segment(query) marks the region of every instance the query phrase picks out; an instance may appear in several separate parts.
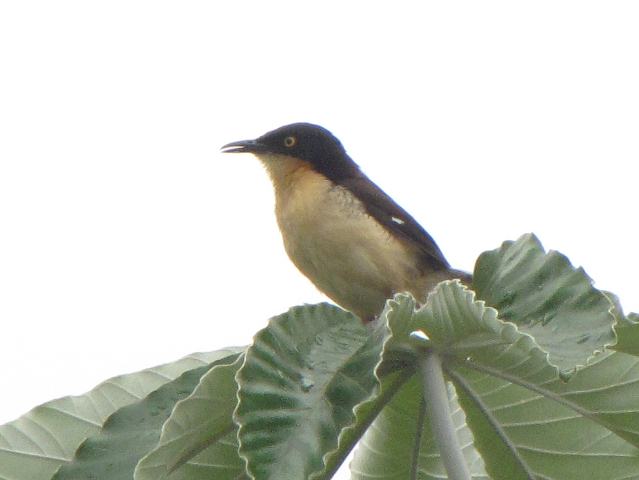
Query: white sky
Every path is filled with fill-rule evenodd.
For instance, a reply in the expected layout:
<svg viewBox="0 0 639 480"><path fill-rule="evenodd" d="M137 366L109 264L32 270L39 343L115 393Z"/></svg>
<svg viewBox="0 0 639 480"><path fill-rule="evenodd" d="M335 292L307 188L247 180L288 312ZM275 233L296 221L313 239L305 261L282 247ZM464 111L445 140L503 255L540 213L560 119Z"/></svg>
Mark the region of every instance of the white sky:
<svg viewBox="0 0 639 480"><path fill-rule="evenodd" d="M227 142L253 137L292 121L312 121L333 130L365 172L428 228L452 264L470 271L479 253L532 230L548 247L564 252L595 279L599 287L618 293L627 310L639 310L636 167L639 155L639 4L631 1L304 2L28 1L0 2L0 424L43 402L66 394L80 394L106 378L172 360L188 353L247 343L268 318L296 304L324 299L290 264L283 251L273 215L271 186L257 161L248 155L221 155L218 148Z"/></svg>

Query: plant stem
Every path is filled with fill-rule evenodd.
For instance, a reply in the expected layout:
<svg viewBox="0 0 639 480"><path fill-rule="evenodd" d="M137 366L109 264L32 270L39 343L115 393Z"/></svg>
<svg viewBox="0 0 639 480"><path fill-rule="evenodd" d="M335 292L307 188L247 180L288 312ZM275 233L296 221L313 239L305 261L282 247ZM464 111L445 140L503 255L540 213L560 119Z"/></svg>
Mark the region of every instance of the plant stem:
<svg viewBox="0 0 639 480"><path fill-rule="evenodd" d="M420 371L422 375L423 394L431 424L433 434L448 476L448 480L470 480L471 476L467 466L460 446L457 439L455 427L452 420L449 404L448 392L443 373L441 359L438 353L431 351L424 351L419 357Z"/></svg>

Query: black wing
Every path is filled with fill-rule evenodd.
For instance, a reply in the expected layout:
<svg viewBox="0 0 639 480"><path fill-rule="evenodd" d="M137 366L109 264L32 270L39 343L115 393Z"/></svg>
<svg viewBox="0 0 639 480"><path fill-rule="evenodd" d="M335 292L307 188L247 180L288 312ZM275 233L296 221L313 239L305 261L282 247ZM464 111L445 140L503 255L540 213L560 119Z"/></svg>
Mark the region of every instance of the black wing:
<svg viewBox="0 0 639 480"><path fill-rule="evenodd" d="M418 222L382 190L365 176L361 173L361 176L353 177L339 180L339 184L348 190L361 201L368 214L374 218L391 233L403 238L413 244L421 254L421 259L424 265L436 270L446 269L450 267L443 254L433 239Z"/></svg>

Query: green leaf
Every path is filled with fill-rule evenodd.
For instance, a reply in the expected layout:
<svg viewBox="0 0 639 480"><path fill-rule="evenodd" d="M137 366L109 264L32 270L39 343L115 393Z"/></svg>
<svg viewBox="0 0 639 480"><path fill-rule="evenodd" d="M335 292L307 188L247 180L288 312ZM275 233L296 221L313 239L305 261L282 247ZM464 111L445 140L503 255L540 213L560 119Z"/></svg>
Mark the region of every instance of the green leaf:
<svg viewBox="0 0 639 480"><path fill-rule="evenodd" d="M410 379L385 407L361 440L351 467L352 478L406 479L410 477L413 452L418 437L417 431L422 435L417 465L420 479L439 479L446 474L440 455L431 432L428 417L422 426L418 421L422 392L419 380L415 374ZM386 318L391 334L384 347L384 362L404 364L404 372L413 373L410 363L415 361L414 341L410 338L412 332L421 330L429 337L428 343L435 348L449 352L458 340L482 333L481 328L465 329L463 324L457 324L443 307L438 295L431 294L424 308L416 312L416 302L411 296L402 294L389 301L382 317ZM473 445L472 435L465 423L465 417L457 402L455 392L451 388L449 396L459 441L473 478L487 478L481 458ZM438 323L432 319L432 309L445 311L446 319ZM466 292L456 281L447 285L455 292ZM465 357L469 345L463 345L461 354ZM459 315L453 302L454 312ZM446 288L444 283L439 289ZM379 370L385 370L383 364ZM481 345L486 339L482 338Z"/></svg>
<svg viewBox="0 0 639 480"><path fill-rule="evenodd" d="M620 324L633 323L627 319L624 313L619 299L616 295L611 292L602 290L601 292L607 297L612 306L610 311L615 319L615 325L617 328Z"/></svg>
<svg viewBox="0 0 639 480"><path fill-rule="evenodd" d="M243 478L244 462L238 455L237 429L232 420L232 415L237 403L237 385L234 378L243 361L243 355L232 364L215 366L203 376L199 384L192 394L177 404L172 414L163 427L158 445L140 461L135 471L134 480L190 479L208 479L227 480Z"/></svg>
<svg viewBox="0 0 639 480"><path fill-rule="evenodd" d="M519 378L516 382L501 378L492 371L486 375L479 366L475 371L456 366L450 373L455 381L460 399L475 437L476 443L493 478L508 480L539 478L562 480L586 478L594 480L637 478L636 473L639 469L639 406L636 400L639 395L639 360L622 354L604 354L579 372L567 383L557 379L544 380L541 376L533 381ZM534 377L534 365L530 364L530 373Z"/></svg>
<svg viewBox="0 0 639 480"><path fill-rule="evenodd" d="M369 326L372 334L354 357L365 372L373 371L377 382L367 400L360 403L354 407L355 418L351 424L342 430L339 436L337 448L324 456L325 467L322 471L315 473L312 478L316 480L331 479L335 473L380 412L412 375L414 370L409 366L400 370L383 372L382 365L390 363L382 355L385 342L389 336L385 321L379 321Z"/></svg>
<svg viewBox="0 0 639 480"><path fill-rule="evenodd" d="M394 334L389 344L408 348L408 331L421 330L428 335L431 347L441 351L446 373L453 382L474 438L474 445L481 454L489 475L496 480L513 480L537 478L552 480L587 479L592 480L637 478L639 464L639 358L619 353L602 353L565 383L532 337L519 331L514 324L500 320L495 310L476 300L473 293L457 282L443 282L431 293L425 306L411 314L415 304L411 297L399 296L390 304L389 323ZM374 451L385 452L393 446L375 444ZM375 422L373 430L381 428Z"/></svg>
<svg viewBox="0 0 639 480"><path fill-rule="evenodd" d="M467 358L471 353L489 348L503 348L517 332L517 325L499 320L495 309L487 308L483 302L475 301L473 291L468 290L458 280L441 282L430 294L425 305L418 309L414 298L407 294L396 295L394 299L389 302L386 314L392 337L387 343L387 349L393 351L411 351L415 344L410 334L419 330L425 334L432 347L450 355L454 354L461 358ZM530 336L523 336L530 343L535 343ZM545 354L538 348L544 358Z"/></svg>
<svg viewBox="0 0 639 480"><path fill-rule="evenodd" d="M615 343L613 306L607 296L593 287L590 279L581 268L575 269L566 257L554 250L546 253L536 237L529 233L516 241L505 242L499 249L483 253L477 261L472 284L479 298L498 310L501 318L517 323L522 332L531 334L542 348L550 354L550 361L566 374L574 371L576 367L587 364L594 354Z"/></svg>
<svg viewBox="0 0 639 480"><path fill-rule="evenodd" d="M371 427L366 432L359 444L350 467L352 480L402 480L410 478L413 450L417 436L419 412L421 397L421 386L418 378L415 374L393 398L391 402L384 408ZM489 479L484 470L482 459L474 448L472 435L465 423L465 414L458 405L454 389L450 388L449 395L452 417L457 429L457 435L473 479ZM419 480L440 480L447 477L438 448L433 438L429 421L427 417L422 427L422 437L418 461Z"/></svg>
<svg viewBox="0 0 639 480"><path fill-rule="evenodd" d="M639 356L639 314L631 313L618 322L617 327L617 335L618 339L617 344L612 347L611 348L619 352Z"/></svg>
<svg viewBox="0 0 639 480"><path fill-rule="evenodd" d="M253 477L261 479L306 478L324 469L326 456L337 449L340 431L354 422L354 408L369 398L377 386L374 368L379 360L379 356L371 355L364 347L369 338L369 332L354 315L327 304L295 308L271 321L267 327L256 335L253 346L247 351L245 363L237 375L239 403L235 415L239 427L240 455L247 460L247 469Z"/></svg>
<svg viewBox="0 0 639 480"><path fill-rule="evenodd" d="M171 472L168 478L172 480L249 480L250 477L245 473L243 460L239 457L238 452L237 430L233 428L230 432L216 440L215 444L207 448Z"/></svg>
<svg viewBox="0 0 639 480"><path fill-rule="evenodd" d="M150 394L143 400L121 408L109 417L99 433L89 438L80 446L72 462L61 467L52 480L84 480L88 478L107 478L111 480L130 480L133 476L133 472L140 458L155 446L160 436L160 429L171 413L176 403L190 394L199 382L201 377L214 365L228 363L237 358L237 354L230 355L208 365L187 371L176 379L162 386Z"/></svg>
<svg viewBox="0 0 639 480"><path fill-rule="evenodd" d="M186 371L205 365L227 354L227 351L191 355L175 362L107 380L85 395L73 397L66 397L43 404L13 422L0 426L0 477L4 480L49 480L60 466L71 461L78 446L88 437L98 432L107 418L115 411L142 398L168 382L173 380Z"/></svg>

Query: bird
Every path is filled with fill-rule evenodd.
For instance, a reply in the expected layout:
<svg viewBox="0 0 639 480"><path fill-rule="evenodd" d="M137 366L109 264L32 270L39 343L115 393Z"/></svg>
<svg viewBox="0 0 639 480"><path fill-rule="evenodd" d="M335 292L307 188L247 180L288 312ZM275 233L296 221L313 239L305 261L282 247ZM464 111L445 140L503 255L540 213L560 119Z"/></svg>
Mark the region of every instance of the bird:
<svg viewBox="0 0 639 480"><path fill-rule="evenodd" d="M222 153L251 153L259 159L270 176L275 191L275 213L285 249L291 261L317 288L335 302L367 323L377 319L388 299L401 292L409 292L420 302L424 302L429 292L441 281L457 279L469 285L472 280L471 274L452 268L431 236L417 221L365 175L347 153L341 142L326 128L310 123L293 123L268 132L255 139L231 142L221 148Z"/></svg>

